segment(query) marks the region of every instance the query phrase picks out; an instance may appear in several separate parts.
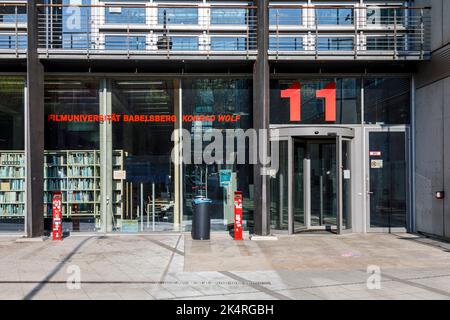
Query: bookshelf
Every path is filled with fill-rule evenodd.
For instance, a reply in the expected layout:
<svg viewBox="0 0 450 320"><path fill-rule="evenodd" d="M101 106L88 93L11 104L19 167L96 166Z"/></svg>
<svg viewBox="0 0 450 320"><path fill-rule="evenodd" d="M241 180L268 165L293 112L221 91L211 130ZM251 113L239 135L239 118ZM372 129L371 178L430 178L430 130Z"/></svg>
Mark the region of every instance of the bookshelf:
<svg viewBox="0 0 450 320"><path fill-rule="evenodd" d="M25 213L25 161L23 152L0 152L0 217L23 217Z"/></svg>
<svg viewBox="0 0 450 320"><path fill-rule="evenodd" d="M63 151L45 151L44 158L44 217L52 217L52 200L54 191L62 191L62 213L64 217L100 216L101 193L100 188L100 150L65 150ZM0 217L23 217L25 213L25 173L24 152L0 151ZM123 211L123 183L119 181L113 181L114 215L120 216ZM123 170L124 162L124 151L113 151L113 170Z"/></svg>

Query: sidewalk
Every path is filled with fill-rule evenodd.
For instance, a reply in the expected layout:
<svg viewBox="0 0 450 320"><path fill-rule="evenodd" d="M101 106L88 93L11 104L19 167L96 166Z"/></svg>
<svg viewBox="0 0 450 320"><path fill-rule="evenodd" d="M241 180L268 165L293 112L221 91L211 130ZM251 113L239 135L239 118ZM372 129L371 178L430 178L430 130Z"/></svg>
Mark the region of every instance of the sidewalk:
<svg viewBox="0 0 450 320"><path fill-rule="evenodd" d="M406 234L357 234L337 236L332 234L285 236L279 236L279 241L233 241L226 233L213 233L210 242L193 242L188 234L174 235L72 236L60 242L51 241L18 243L15 238L0 238L0 299L224 299L228 300L271 299L450 299L450 245ZM368 265L381 270L380 289L368 290L367 279L372 275L367 272ZM80 289L68 289L67 282L78 270L81 274Z"/></svg>

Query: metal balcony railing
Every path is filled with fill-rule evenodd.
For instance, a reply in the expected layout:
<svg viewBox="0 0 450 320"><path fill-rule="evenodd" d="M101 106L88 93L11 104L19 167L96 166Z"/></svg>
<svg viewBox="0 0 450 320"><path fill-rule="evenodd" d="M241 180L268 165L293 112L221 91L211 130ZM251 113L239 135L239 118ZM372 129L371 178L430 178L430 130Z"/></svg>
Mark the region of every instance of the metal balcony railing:
<svg viewBox="0 0 450 320"><path fill-rule="evenodd" d="M26 3L0 3L0 56L7 56L18 57L26 55L27 43L27 14Z"/></svg>
<svg viewBox="0 0 450 320"><path fill-rule="evenodd" d="M187 5L128 5L124 4L116 5L106 4L104 5L79 6L63 5L41 5L39 17L39 52L48 57L64 56L63 57L84 55L90 57L112 58L116 57L143 58L195 59L207 57L212 59L216 57L231 59L248 59L256 56L257 49L256 36L256 7L232 5L223 6Z"/></svg>
<svg viewBox="0 0 450 320"><path fill-rule="evenodd" d="M390 6L332 6L318 5L314 6L270 5L270 26L269 55L271 59L368 59L404 59L421 60L426 58L430 52L430 27L431 21L428 8L421 8Z"/></svg>
<svg viewBox="0 0 450 320"><path fill-rule="evenodd" d="M257 52L257 32L258 24L255 6L243 5L219 5L202 3L193 5L149 4L56 5L38 4L38 38L40 58L91 59L131 58L136 59L255 59ZM428 59L430 52L430 9L413 7L362 5L358 3L354 5L291 5L269 4L269 59L276 60L376 59L383 60L397 59L412 60ZM20 57L26 55L27 39L27 26L26 3L0 3L0 57Z"/></svg>

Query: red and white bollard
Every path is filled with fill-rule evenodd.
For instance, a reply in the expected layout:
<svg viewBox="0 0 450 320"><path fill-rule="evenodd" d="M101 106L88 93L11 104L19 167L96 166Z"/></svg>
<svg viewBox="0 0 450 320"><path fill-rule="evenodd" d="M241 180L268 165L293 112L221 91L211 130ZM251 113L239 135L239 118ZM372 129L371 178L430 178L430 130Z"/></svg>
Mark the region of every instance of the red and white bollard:
<svg viewBox="0 0 450 320"><path fill-rule="evenodd" d="M235 192L234 201L234 240L243 240L243 228L242 224L243 216L243 197L242 192L237 191Z"/></svg>
<svg viewBox="0 0 450 320"><path fill-rule="evenodd" d="M62 240L62 196L61 192L54 192L53 196L52 205L52 216L53 220L52 227L52 239L55 240Z"/></svg>

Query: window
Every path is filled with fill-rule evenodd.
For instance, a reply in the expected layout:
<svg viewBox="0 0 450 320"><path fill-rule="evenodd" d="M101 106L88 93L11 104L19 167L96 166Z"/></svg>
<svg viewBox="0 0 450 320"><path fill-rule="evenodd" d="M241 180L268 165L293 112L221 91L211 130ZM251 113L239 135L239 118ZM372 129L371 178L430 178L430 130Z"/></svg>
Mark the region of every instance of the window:
<svg viewBox="0 0 450 320"><path fill-rule="evenodd" d="M192 24L190 25L198 24L198 8L158 8L158 24Z"/></svg>
<svg viewBox="0 0 450 320"><path fill-rule="evenodd" d="M270 85L270 118L271 124L361 124L361 78L353 78L333 78L311 79L283 80L271 80ZM291 99L282 96L282 92L288 89L292 89L295 85L299 86L300 90L298 92L300 100L300 121L296 120L292 120L291 111ZM326 121L326 104L327 100L317 94L322 90L331 88L334 92L335 112L335 121Z"/></svg>
<svg viewBox="0 0 450 320"><path fill-rule="evenodd" d="M298 8L269 8L269 17L270 25L302 25L302 9Z"/></svg>
<svg viewBox="0 0 450 320"><path fill-rule="evenodd" d="M145 7L130 8L126 7L113 6L105 8L105 22L112 24L145 24L146 20Z"/></svg>
<svg viewBox="0 0 450 320"><path fill-rule="evenodd" d="M405 38L402 36L397 37L396 41L394 37L395 36L368 36L367 39L367 50L371 51L384 50L394 50L395 46L395 42L397 42L397 46L396 50L401 51L405 49Z"/></svg>
<svg viewBox="0 0 450 320"><path fill-rule="evenodd" d="M374 79L364 79L364 90L365 94L364 99L365 123L370 124L410 124L410 112L411 103L410 94L410 79L406 78L376 78Z"/></svg>
<svg viewBox="0 0 450 320"><path fill-rule="evenodd" d="M192 201L202 195L212 200L211 207L211 230L226 230L226 226L234 222L234 192L238 190L243 192L244 201L243 210L243 222L244 228L249 228L249 219L252 219L253 207L252 198L253 168L252 164L242 164L237 161L226 163L224 158L221 164L208 162L194 146L198 143L202 146L203 151L209 144L208 139L197 140L213 130L216 137L222 138L224 142L223 147L216 148L216 155L220 154L226 157L227 151L225 140L227 134L226 130L235 130L239 129L246 130L252 127L252 84L250 80L242 79L193 79L189 78L182 81L182 111L184 116L202 116L212 115L233 116L240 115L240 119L236 122L222 121L218 119L214 121L183 121L183 128L190 133L191 148L187 157L191 161L183 163L183 216L187 231L190 229L193 212ZM226 185L221 180L221 176L224 172L229 177L229 181ZM239 152L237 140L234 146L235 152ZM244 148L248 150L248 142L244 142ZM248 151L246 155L248 160Z"/></svg>
<svg viewBox="0 0 450 320"><path fill-rule="evenodd" d="M288 51L299 51L304 50L303 45L303 38L301 37L278 37L272 36L269 40L269 50Z"/></svg>
<svg viewBox="0 0 450 320"><path fill-rule="evenodd" d="M317 50L320 51L349 51L353 50L354 46L354 40L353 38L341 37L319 37L317 41Z"/></svg>
<svg viewBox="0 0 450 320"><path fill-rule="evenodd" d="M350 25L354 23L354 10L350 8L316 8L316 16L317 24L322 25Z"/></svg>
<svg viewBox="0 0 450 320"><path fill-rule="evenodd" d="M373 25L377 24L382 25L387 25L396 23L399 24L403 23L405 10L398 8L381 8L373 7L367 9L367 25Z"/></svg>
<svg viewBox="0 0 450 320"><path fill-rule="evenodd" d="M27 47L27 36L25 35L17 35L19 36L13 35L0 35L0 49L26 49Z"/></svg>
<svg viewBox="0 0 450 320"><path fill-rule="evenodd" d="M0 7L0 23L11 23L13 24L17 22L20 23L26 23L27 21L26 7L24 6L2 6L4 7Z"/></svg>
<svg viewBox="0 0 450 320"><path fill-rule="evenodd" d="M80 120L80 116L99 115L99 93L98 80L68 80L60 78L52 78L45 81L45 117L47 121L45 128L44 183L44 214L46 229L50 229L52 217L52 199L54 191L62 191L62 204L61 208L64 221L64 228L73 231L96 231L96 222L100 219L99 215L101 194L106 190L100 189L101 170L99 157L100 137L100 123ZM51 121L52 116L66 117L66 121Z"/></svg>
<svg viewBox="0 0 450 320"><path fill-rule="evenodd" d="M105 49L110 50L146 50L146 40L145 36L108 36L108 34L105 38Z"/></svg>
<svg viewBox="0 0 450 320"><path fill-rule="evenodd" d="M86 49L90 47L88 36L87 34L73 33L66 33L68 34L63 34L63 48L70 49Z"/></svg>
<svg viewBox="0 0 450 320"><path fill-rule="evenodd" d="M171 37L172 50L177 51L177 50L182 51L197 51L198 49L198 37Z"/></svg>
<svg viewBox="0 0 450 320"><path fill-rule="evenodd" d="M211 37L211 50L216 51L243 51L247 50L246 45L247 39L244 37Z"/></svg>
<svg viewBox="0 0 450 320"><path fill-rule="evenodd" d="M19 77L9 77L3 76L0 81L0 232L24 232L25 194L25 168L24 145L24 79Z"/></svg>
<svg viewBox="0 0 450 320"><path fill-rule="evenodd" d="M171 159L171 153L174 147L171 137L175 128L175 122L171 121L150 123L129 121L125 120L112 124L112 133L113 156L115 168L123 167L126 172L126 178L122 180L113 180L112 209L114 217L115 230L125 233L141 230L152 231L172 231L180 222L179 210L177 208L175 194L179 191L180 178ZM179 105L177 98L178 91L174 88L174 82L170 80L129 80L120 78L113 81L112 90L112 112L118 114L129 117L143 115L165 116L173 118ZM143 224L141 224L141 212L146 216ZM140 204L140 199L144 203L144 209ZM147 223L153 218L154 224ZM139 198L142 191L143 198Z"/></svg>
<svg viewBox="0 0 450 320"><path fill-rule="evenodd" d="M211 8L211 24L234 25L244 25L247 23L247 19L246 9L232 8Z"/></svg>

